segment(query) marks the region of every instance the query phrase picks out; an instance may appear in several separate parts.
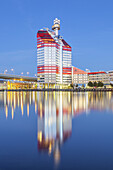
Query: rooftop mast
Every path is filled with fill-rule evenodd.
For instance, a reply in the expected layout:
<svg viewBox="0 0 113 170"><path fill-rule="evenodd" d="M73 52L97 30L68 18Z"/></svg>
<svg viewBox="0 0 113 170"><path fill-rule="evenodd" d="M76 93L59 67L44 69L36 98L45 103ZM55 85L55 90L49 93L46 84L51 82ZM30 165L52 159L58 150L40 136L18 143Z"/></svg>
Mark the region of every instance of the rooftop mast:
<svg viewBox="0 0 113 170"><path fill-rule="evenodd" d="M58 30L60 30L60 20L58 20L57 17L54 21L54 25L52 27L52 31L53 29L57 37L58 35Z"/></svg>

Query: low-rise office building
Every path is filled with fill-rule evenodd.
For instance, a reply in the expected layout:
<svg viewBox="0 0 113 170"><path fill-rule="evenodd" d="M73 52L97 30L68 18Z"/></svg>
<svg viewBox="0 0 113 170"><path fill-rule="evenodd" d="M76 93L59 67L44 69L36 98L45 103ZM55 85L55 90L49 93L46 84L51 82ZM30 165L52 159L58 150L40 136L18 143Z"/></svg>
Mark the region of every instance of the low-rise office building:
<svg viewBox="0 0 113 170"><path fill-rule="evenodd" d="M87 72L84 71L78 68L74 67L72 67L72 83L73 85L77 85L77 84L81 86L81 85L85 85L86 86L88 82L88 76Z"/></svg>
<svg viewBox="0 0 113 170"><path fill-rule="evenodd" d="M103 82L104 85L109 85L110 83L109 79L109 75L105 72L104 71L101 71L97 72L92 72L88 73L88 83L89 81L94 82L99 82L99 81Z"/></svg>
<svg viewBox="0 0 113 170"><path fill-rule="evenodd" d="M107 71L107 75L108 73L110 83L112 83L113 85L113 70L109 71Z"/></svg>

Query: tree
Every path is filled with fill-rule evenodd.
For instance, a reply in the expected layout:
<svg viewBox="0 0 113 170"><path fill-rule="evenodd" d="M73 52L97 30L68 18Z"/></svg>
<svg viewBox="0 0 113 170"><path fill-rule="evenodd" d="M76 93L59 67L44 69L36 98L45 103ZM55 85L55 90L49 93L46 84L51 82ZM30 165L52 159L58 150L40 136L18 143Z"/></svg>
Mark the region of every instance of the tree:
<svg viewBox="0 0 113 170"><path fill-rule="evenodd" d="M73 88L74 88L73 84L70 84L70 87Z"/></svg>
<svg viewBox="0 0 113 170"><path fill-rule="evenodd" d="M97 88L98 84L95 80L94 85L95 88L96 86Z"/></svg>
<svg viewBox="0 0 113 170"><path fill-rule="evenodd" d="M93 83L90 81L89 80L88 85L89 87L93 87Z"/></svg>
<svg viewBox="0 0 113 170"><path fill-rule="evenodd" d="M110 84L112 88L113 86L113 84L111 83Z"/></svg>
<svg viewBox="0 0 113 170"><path fill-rule="evenodd" d="M82 86L83 89L85 87L83 83Z"/></svg>
<svg viewBox="0 0 113 170"><path fill-rule="evenodd" d="M103 82L99 81L98 83L98 87L103 87L104 86Z"/></svg>

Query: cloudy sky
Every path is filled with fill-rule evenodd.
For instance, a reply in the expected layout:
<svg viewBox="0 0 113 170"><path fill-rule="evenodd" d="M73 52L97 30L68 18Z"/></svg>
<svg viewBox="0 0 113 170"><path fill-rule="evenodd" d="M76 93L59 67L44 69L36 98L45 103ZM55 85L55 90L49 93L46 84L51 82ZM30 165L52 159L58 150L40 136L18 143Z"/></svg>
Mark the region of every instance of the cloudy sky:
<svg viewBox="0 0 113 170"><path fill-rule="evenodd" d="M55 1L51 0L14 0L0 0L0 73L7 69L10 74L13 67L15 74L21 74L22 71L25 75L29 71L32 76L36 73L36 62L37 58L36 53L36 35L38 30L45 27L51 28L53 21L56 17L61 20L61 28L60 33L63 37L72 47L72 58L72 64L77 67L85 70L87 68L93 71L100 70L109 70L113 69L113 0L72 0L68 1L64 0L59 0Z"/></svg>

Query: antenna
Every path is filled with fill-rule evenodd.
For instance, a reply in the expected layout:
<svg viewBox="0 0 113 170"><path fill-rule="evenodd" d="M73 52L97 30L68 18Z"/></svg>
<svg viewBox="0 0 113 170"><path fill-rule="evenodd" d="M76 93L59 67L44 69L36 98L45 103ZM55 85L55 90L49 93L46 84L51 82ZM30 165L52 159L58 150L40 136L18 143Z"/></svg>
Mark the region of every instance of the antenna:
<svg viewBox="0 0 113 170"><path fill-rule="evenodd" d="M52 31L53 29L57 37L58 35L58 30L60 30L60 20L58 20L57 17L54 21L54 25L52 27Z"/></svg>

